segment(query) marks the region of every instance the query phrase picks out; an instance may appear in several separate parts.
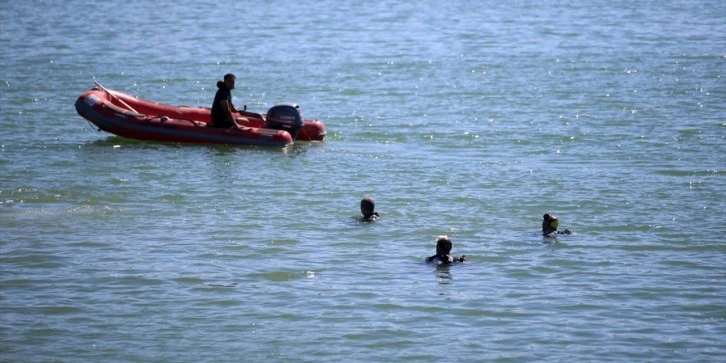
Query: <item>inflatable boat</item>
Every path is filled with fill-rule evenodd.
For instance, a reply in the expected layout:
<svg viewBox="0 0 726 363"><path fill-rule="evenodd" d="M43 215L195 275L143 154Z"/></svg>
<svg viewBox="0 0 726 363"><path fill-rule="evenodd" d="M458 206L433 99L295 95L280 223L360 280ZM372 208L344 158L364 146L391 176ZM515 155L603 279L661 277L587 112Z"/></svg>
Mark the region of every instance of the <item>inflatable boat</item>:
<svg viewBox="0 0 726 363"><path fill-rule="evenodd" d="M206 107L173 106L139 99L127 94L108 89L97 83L93 88L79 96L75 104L77 113L101 130L123 137L144 140L190 143L208 143L278 147L290 146L295 141L323 141L326 135L324 124L318 120L304 119L297 104L281 104L271 107L265 115L241 110L235 117L240 129L225 129L209 127L211 123L211 109Z"/></svg>

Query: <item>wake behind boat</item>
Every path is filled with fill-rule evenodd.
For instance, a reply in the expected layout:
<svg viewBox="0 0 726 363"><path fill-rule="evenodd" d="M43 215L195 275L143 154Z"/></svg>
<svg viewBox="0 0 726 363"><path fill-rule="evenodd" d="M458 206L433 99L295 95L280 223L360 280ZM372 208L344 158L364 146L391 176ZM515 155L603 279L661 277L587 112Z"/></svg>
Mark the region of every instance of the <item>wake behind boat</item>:
<svg viewBox="0 0 726 363"><path fill-rule="evenodd" d="M79 96L75 104L76 111L84 118L92 123L101 130L123 137L143 140L198 143L209 143L279 147L285 147L296 141L323 141L326 134L324 124L318 120L304 120L297 104L281 104L271 107L265 115L241 110L233 116L242 127L238 129L223 129L211 127L211 109L206 107L173 106L139 99L124 93L108 89L94 81L95 87Z"/></svg>

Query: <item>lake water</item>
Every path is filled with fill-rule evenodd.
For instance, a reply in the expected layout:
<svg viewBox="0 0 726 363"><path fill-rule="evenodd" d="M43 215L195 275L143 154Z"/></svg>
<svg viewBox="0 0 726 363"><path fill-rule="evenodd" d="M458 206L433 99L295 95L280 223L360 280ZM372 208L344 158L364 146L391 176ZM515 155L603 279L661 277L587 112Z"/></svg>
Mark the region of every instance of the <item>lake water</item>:
<svg viewBox="0 0 726 363"><path fill-rule="evenodd" d="M0 3L0 63L0 361L49 362L398 361L667 361L714 362L726 359L726 1L464 1L248 1L222 5L212 1L45 1ZM75 113L74 101L97 80L109 88L173 105L210 106L218 80L227 72L237 73L236 105L262 112L278 102L298 101L306 117L322 119L329 131L326 142L296 145L286 150L132 141L97 131ZM465 264L439 268L421 262L434 252L437 235L451 236L455 254L468 256ZM554 213L573 235L544 240L539 231L543 213ZM373 196L382 219L374 224L359 224L359 200Z"/></svg>

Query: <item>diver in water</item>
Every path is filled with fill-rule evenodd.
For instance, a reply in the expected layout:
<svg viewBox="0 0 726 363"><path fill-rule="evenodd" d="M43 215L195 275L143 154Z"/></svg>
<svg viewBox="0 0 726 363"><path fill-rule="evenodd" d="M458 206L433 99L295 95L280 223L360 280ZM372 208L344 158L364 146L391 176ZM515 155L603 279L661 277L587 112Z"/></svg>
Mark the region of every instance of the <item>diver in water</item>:
<svg viewBox="0 0 726 363"><path fill-rule="evenodd" d="M374 222L379 219L379 214L374 211L375 207L375 203L373 199L369 197L366 197L361 200L360 206L361 212L363 216L360 220L362 222Z"/></svg>
<svg viewBox="0 0 726 363"><path fill-rule="evenodd" d="M563 231L558 231L559 221L557 217L553 215L548 214L544 214L543 218L542 227L542 232L543 236L548 237L553 237L559 234L566 234L568 235L572 233L570 230L566 229Z"/></svg>
<svg viewBox="0 0 726 363"><path fill-rule="evenodd" d="M439 236L437 239L436 254L425 259L425 262L432 263L439 265L447 264L451 264L459 262L465 262L465 254L460 257L454 257L450 255L452 248L452 243L448 236Z"/></svg>

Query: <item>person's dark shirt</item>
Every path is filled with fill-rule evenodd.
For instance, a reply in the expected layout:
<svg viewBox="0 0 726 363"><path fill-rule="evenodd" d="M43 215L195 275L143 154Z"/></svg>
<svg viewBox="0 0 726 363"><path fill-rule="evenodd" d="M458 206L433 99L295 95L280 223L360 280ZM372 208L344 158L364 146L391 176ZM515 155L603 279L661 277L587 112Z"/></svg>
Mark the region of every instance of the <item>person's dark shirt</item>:
<svg viewBox="0 0 726 363"><path fill-rule="evenodd" d="M220 104L221 101L226 100L230 106L232 102L231 90L222 81L218 81L217 84L218 89L215 96L211 111L212 123L212 127L223 128L229 128L233 126L232 120L230 120L226 110Z"/></svg>

